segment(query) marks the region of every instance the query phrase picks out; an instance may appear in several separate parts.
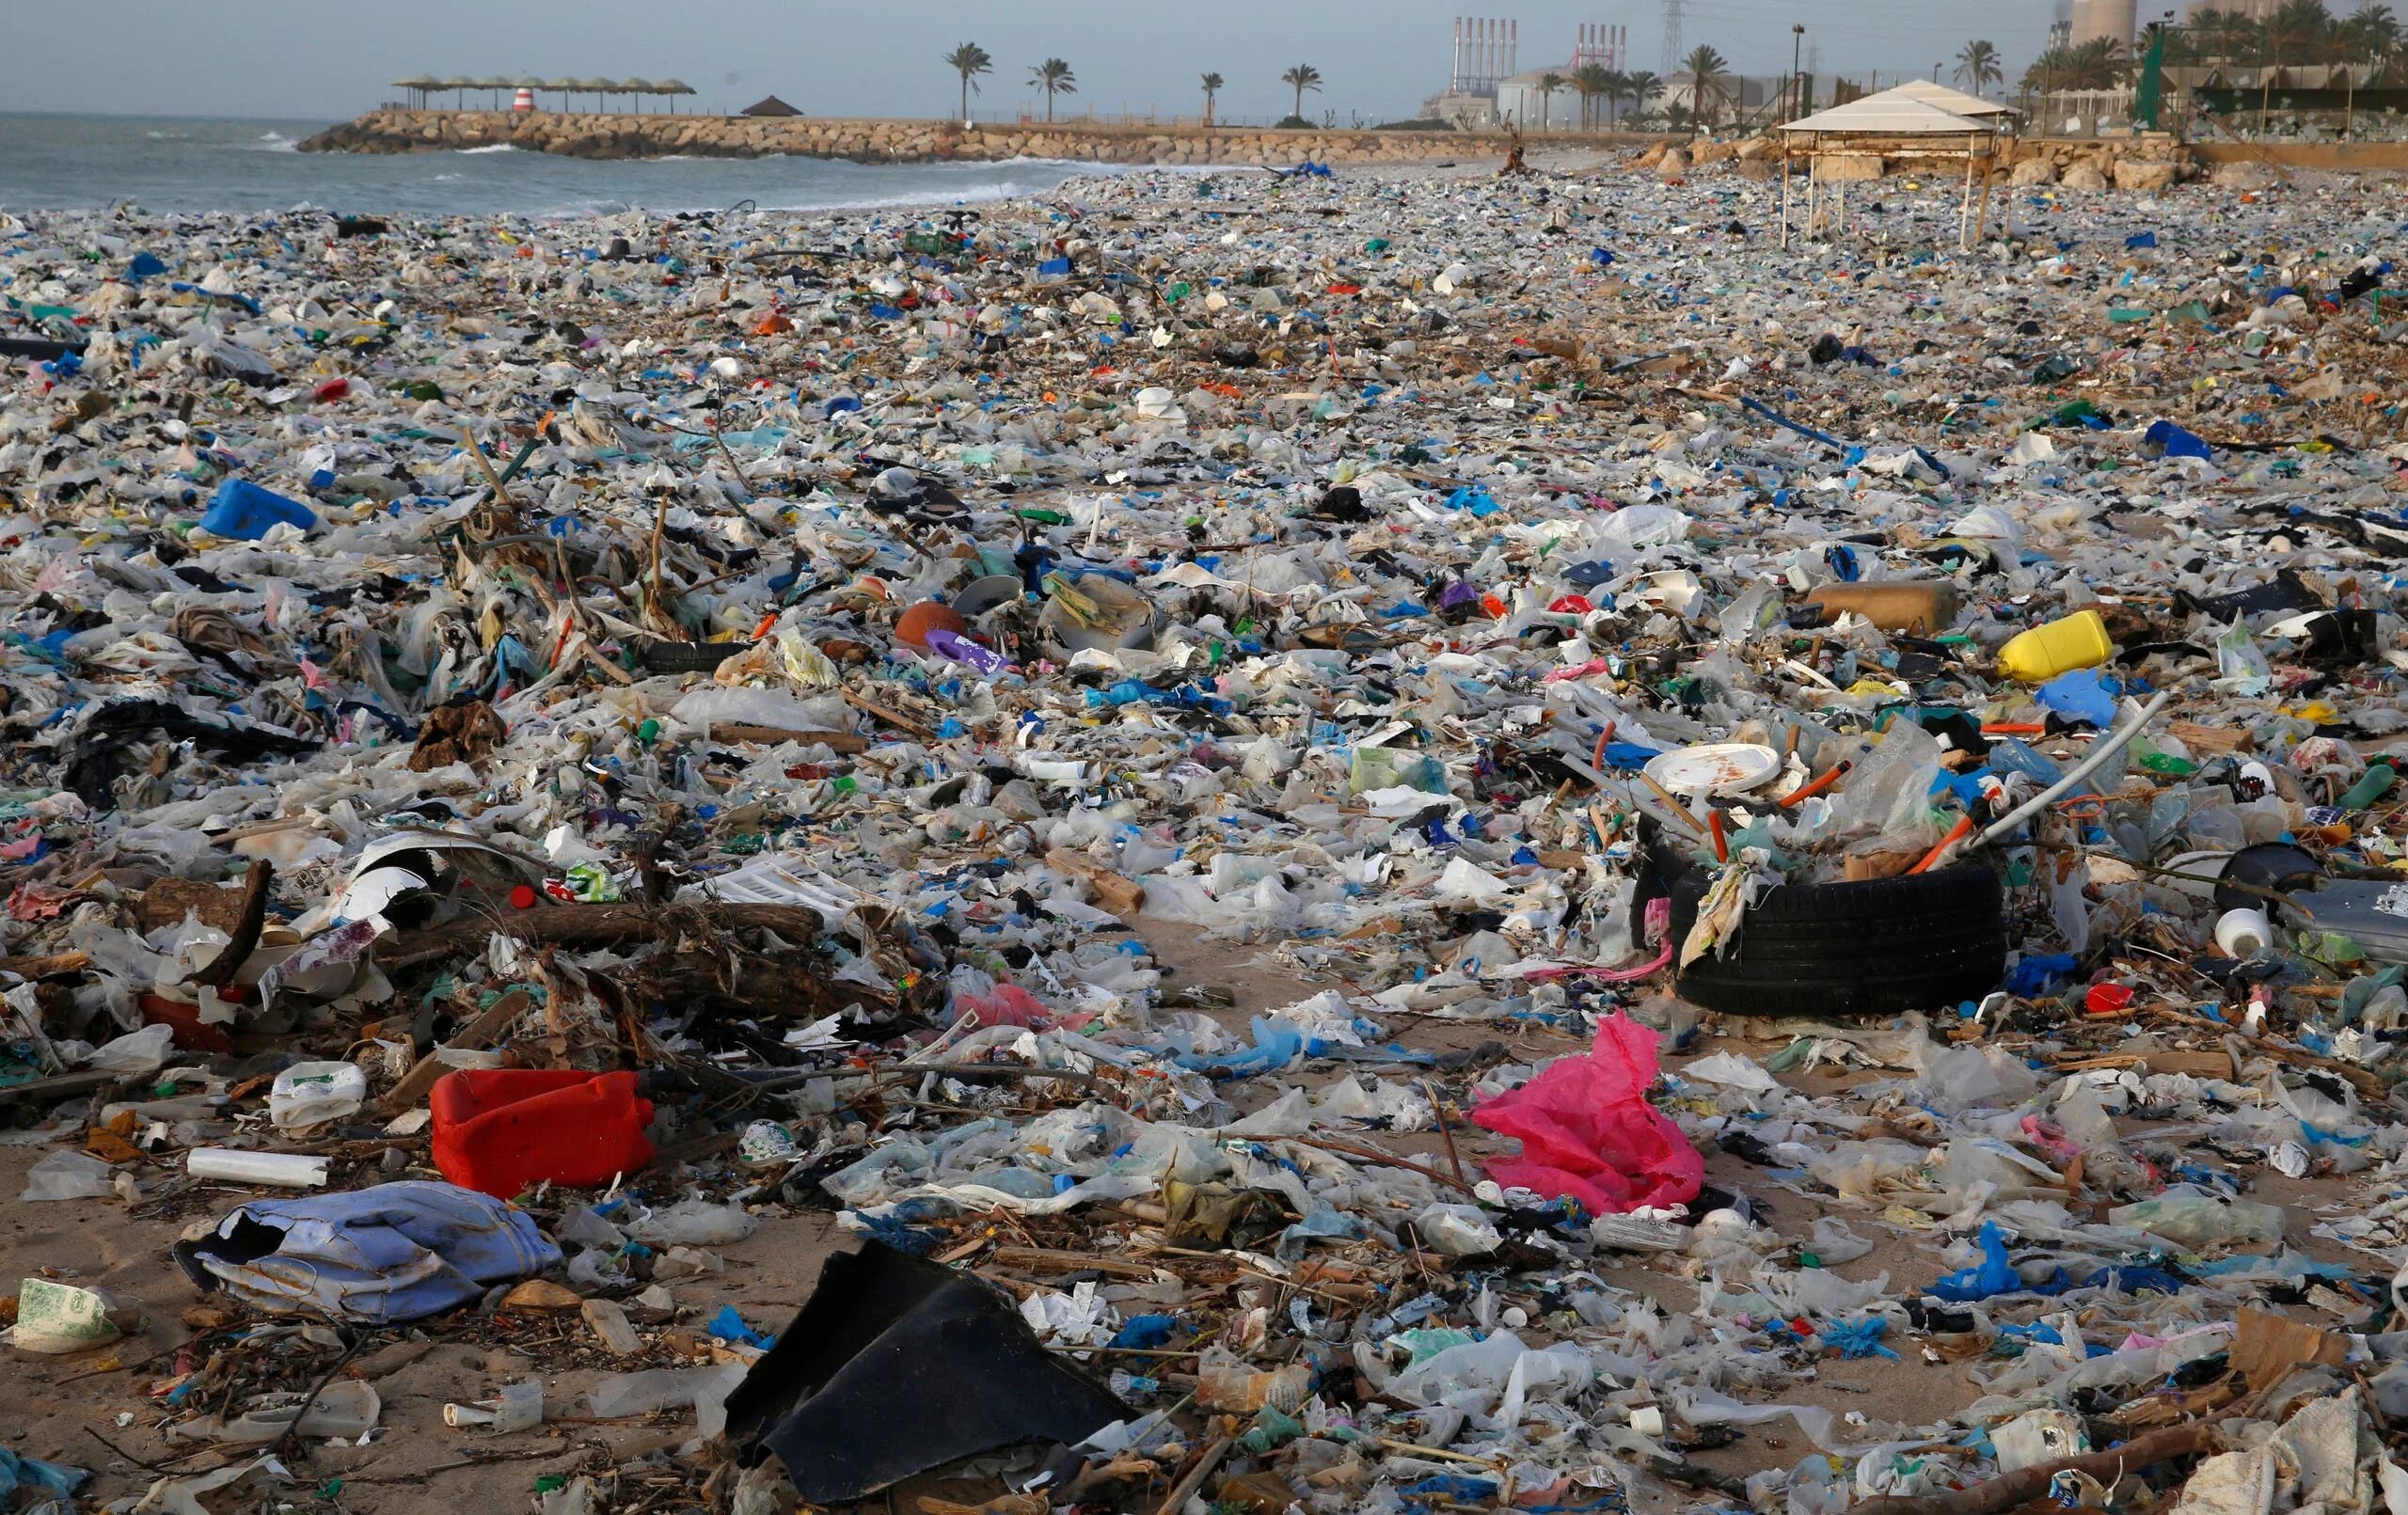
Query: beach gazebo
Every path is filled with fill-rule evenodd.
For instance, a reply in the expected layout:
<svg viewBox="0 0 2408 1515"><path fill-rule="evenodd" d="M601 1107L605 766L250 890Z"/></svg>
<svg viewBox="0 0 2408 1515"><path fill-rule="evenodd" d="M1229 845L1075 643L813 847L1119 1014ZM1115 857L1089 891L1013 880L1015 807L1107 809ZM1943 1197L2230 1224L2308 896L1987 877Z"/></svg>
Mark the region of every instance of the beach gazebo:
<svg viewBox="0 0 2408 1515"><path fill-rule="evenodd" d="M434 82L432 88L437 91L450 91L455 94L455 109L465 109L465 91L481 87L480 81L465 76L454 76Z"/></svg>
<svg viewBox="0 0 2408 1515"><path fill-rule="evenodd" d="M501 91L515 89L515 86L511 79L498 75L487 77L478 82L476 87L489 92L489 107L497 110L501 107L499 96Z"/></svg>
<svg viewBox="0 0 2408 1515"><path fill-rule="evenodd" d="M618 86L619 90L638 99L640 112L642 98L658 93L657 86L638 76L621 81Z"/></svg>
<svg viewBox="0 0 2408 1515"><path fill-rule="evenodd" d="M389 87L402 90L414 97L416 106L421 109L425 106L427 91L438 87L438 80L420 73L392 81Z"/></svg>
<svg viewBox="0 0 2408 1515"><path fill-rule="evenodd" d="M591 94L594 97L595 109L598 114L603 108L603 98L617 87L611 80L596 76L588 76L574 81L574 87L579 92Z"/></svg>
<svg viewBox="0 0 2408 1515"><path fill-rule="evenodd" d="M1962 154L1966 166L1960 207L1959 247L1970 247L1986 223L1988 194L1988 167L1996 162L2002 118L1974 119L1897 90L1887 90L1778 126L1783 134L1781 245L1787 247L1790 230L1790 161L1802 148L1809 166L1806 214L1810 235L1815 225L1826 181L1834 185L1837 207L1845 213L1845 179L1824 172L1828 161L1910 150L1913 156L1950 158ZM1975 215L1973 193L1977 171L1981 181L1980 215Z"/></svg>
<svg viewBox="0 0 2408 1515"><path fill-rule="evenodd" d="M1881 93L1894 94L1938 106L1956 115L1976 121L1995 121L2004 129L2009 129L2021 113L2013 107L1930 80L1918 79L1902 84Z"/></svg>
<svg viewBox="0 0 2408 1515"><path fill-rule="evenodd" d="M743 109L739 114L748 118L789 118L801 117L804 113L773 94Z"/></svg>
<svg viewBox="0 0 2408 1515"><path fill-rule="evenodd" d="M657 82L654 87L660 94L670 98L670 113L675 114L675 98L682 96L691 97L697 93L691 87L673 77Z"/></svg>
<svg viewBox="0 0 2408 1515"><path fill-rule="evenodd" d="M560 97L560 109L572 112L575 108L572 96L578 87L575 79L563 76L550 80L539 87Z"/></svg>

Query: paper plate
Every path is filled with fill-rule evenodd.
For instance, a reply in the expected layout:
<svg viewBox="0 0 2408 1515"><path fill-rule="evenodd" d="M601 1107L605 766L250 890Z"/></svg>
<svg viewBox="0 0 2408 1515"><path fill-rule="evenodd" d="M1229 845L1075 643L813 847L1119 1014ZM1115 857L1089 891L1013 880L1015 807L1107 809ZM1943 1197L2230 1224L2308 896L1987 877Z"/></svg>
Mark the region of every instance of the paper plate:
<svg viewBox="0 0 2408 1515"><path fill-rule="evenodd" d="M1773 748L1751 743L1704 744L1660 754L1645 765L1644 773L1672 794L1684 796L1729 796L1758 788L1780 772L1781 759Z"/></svg>

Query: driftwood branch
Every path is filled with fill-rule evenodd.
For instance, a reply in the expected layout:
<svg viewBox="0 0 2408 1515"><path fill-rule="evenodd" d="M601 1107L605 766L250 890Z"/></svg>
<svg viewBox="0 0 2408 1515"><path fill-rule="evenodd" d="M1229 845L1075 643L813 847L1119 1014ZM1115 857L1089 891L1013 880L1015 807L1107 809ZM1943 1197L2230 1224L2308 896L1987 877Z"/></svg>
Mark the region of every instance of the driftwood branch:
<svg viewBox="0 0 2408 1515"><path fill-rule="evenodd" d="M2162 1428L2137 1437L2115 1448L2032 1465L1965 1489L1921 1495L1876 1497L1852 1506L1851 1515L1997 1515L2044 1496L2059 1473L2081 1473L2103 1484L2111 1484L2121 1476L2170 1459L2218 1450L2222 1444L2218 1417Z"/></svg>
<svg viewBox="0 0 2408 1515"><path fill-rule="evenodd" d="M254 859L246 876L244 892L237 922L223 951L189 976L188 984L217 988L230 982L257 947L263 927L269 892L275 870L268 859Z"/></svg>
<svg viewBox="0 0 2408 1515"><path fill-rule="evenodd" d="M582 949L645 941L672 941L690 931L767 929L800 943L816 939L824 932L819 912L808 907L770 905L655 906L623 903L561 904L503 916L473 916L433 927L399 934L377 944L374 958L388 970L405 970L482 952L490 937L498 935L530 944Z"/></svg>

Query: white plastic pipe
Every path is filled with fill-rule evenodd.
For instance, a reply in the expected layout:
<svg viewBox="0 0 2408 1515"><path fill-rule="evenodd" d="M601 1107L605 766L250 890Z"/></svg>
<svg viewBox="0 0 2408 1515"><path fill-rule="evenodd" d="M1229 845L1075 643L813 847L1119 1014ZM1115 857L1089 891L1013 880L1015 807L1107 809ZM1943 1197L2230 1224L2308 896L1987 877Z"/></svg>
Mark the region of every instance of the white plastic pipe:
<svg viewBox="0 0 2408 1515"><path fill-rule="evenodd" d="M2136 734L2173 699L2174 690L2161 691L2127 724L2099 741L2089 754L2055 782L1980 834L1972 846L1983 847L1994 844L2032 816L2087 779L2091 774L2117 756Z"/></svg>
<svg viewBox="0 0 2408 1515"><path fill-rule="evenodd" d="M328 1157L221 1148L195 1148L187 1153L187 1171L192 1176L260 1185L302 1189L321 1187L329 1182Z"/></svg>

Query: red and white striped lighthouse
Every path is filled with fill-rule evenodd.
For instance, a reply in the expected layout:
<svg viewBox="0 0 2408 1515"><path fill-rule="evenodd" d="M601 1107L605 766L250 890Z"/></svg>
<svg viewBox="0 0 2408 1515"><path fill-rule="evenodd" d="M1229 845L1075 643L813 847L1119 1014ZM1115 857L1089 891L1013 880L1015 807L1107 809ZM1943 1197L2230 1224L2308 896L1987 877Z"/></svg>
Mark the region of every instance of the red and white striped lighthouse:
<svg viewBox="0 0 2408 1515"><path fill-rule="evenodd" d="M516 89L512 110L515 112L532 112L535 108L533 93L531 87L520 87Z"/></svg>

